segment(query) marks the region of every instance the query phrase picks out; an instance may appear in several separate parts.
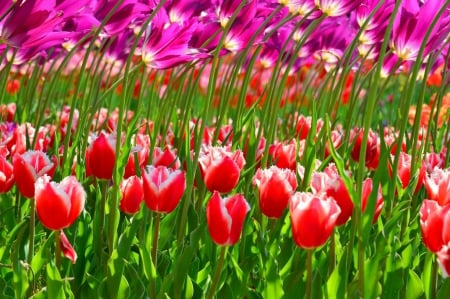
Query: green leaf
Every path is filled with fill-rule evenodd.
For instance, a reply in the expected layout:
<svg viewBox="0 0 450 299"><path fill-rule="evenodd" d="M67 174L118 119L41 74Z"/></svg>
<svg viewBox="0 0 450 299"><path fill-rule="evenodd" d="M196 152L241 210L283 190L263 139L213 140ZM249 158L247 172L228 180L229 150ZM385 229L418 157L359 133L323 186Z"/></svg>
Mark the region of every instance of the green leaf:
<svg viewBox="0 0 450 299"><path fill-rule="evenodd" d="M53 265L49 263L48 263L46 268L47 274L47 290L48 298L61 299L65 299L66 297L64 291L64 283L57 268Z"/></svg>
<svg viewBox="0 0 450 299"><path fill-rule="evenodd" d="M450 279L447 278L443 283L440 288L438 292L437 297L439 299L447 299L449 294L450 294Z"/></svg>
<svg viewBox="0 0 450 299"><path fill-rule="evenodd" d="M194 293L194 289L193 284L190 277L188 276L187 275L185 286L185 294L184 298L189 299L193 297Z"/></svg>
<svg viewBox="0 0 450 299"><path fill-rule="evenodd" d="M424 291L423 285L422 282L419 277L415 272L410 269L409 272L409 278L407 284L406 290L407 294L406 298L410 299L421 298L423 297Z"/></svg>
<svg viewBox="0 0 450 299"><path fill-rule="evenodd" d="M346 262L346 252L344 252L338 262L337 266L334 269L327 283L327 291L329 299L333 299L344 298L346 289L347 279L346 280L347 275Z"/></svg>

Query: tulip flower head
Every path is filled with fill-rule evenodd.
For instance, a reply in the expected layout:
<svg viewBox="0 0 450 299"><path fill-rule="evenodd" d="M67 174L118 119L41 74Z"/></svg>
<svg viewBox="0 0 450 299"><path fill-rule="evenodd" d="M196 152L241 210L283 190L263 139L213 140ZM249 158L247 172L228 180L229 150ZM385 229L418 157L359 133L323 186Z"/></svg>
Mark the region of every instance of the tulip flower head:
<svg viewBox="0 0 450 299"><path fill-rule="evenodd" d="M433 173L426 175L424 181L425 185L428 195L429 199L437 201L441 206L446 205L450 203L450 169L443 170L438 168L434 168Z"/></svg>
<svg viewBox="0 0 450 299"><path fill-rule="evenodd" d="M116 140L116 136L112 134L106 134L102 132L95 140L91 143L86 152L87 159L86 164L89 169L94 176L99 179L111 180L113 174L115 159Z"/></svg>
<svg viewBox="0 0 450 299"><path fill-rule="evenodd" d="M323 246L331 234L335 226L336 222L341 210L334 200L323 193L319 194L315 194L302 192L296 192L291 196L290 203L290 211L292 227L292 232L295 243L299 246L306 249L311 249Z"/></svg>
<svg viewBox="0 0 450 299"><path fill-rule="evenodd" d="M226 246L230 246L236 244L240 238L245 218L250 209L251 208L243 196L244 195L238 194L221 199L220 193L215 190L206 208L206 214L209 232L212 239L217 245Z"/></svg>
<svg viewBox="0 0 450 299"><path fill-rule="evenodd" d="M202 172L204 181L207 188L211 192L216 191L223 193L229 193L234 188L235 188L239 180L241 170L242 170L245 164L245 159L242 151L238 150L232 152L229 147L218 147L207 146L203 147L199 157L199 162Z"/></svg>
<svg viewBox="0 0 450 299"><path fill-rule="evenodd" d="M61 230L70 226L81 213L84 208L86 198L86 194L83 187L74 176L70 176L63 179L60 183L52 182L50 176L45 175L37 179L35 186L36 211L42 224L49 229L56 230Z"/></svg>
<svg viewBox="0 0 450 299"><path fill-rule="evenodd" d="M56 169L57 163L55 155L51 161L45 152L39 151L28 151L23 154L17 154L13 156L13 171L17 186L22 195L28 198L33 198L35 194L35 183L38 178L47 175L52 177Z"/></svg>
<svg viewBox="0 0 450 299"><path fill-rule="evenodd" d="M339 226L345 224L352 215L354 206L353 202L343 180L339 175L336 167L334 164L330 164L323 172L313 172L311 180L311 187L314 193L319 194L325 192L327 196L331 196L339 206L340 212L335 224Z"/></svg>
<svg viewBox="0 0 450 299"><path fill-rule="evenodd" d="M275 166L273 166L267 169L258 169L258 170L253 178L253 184L258 188L259 194L259 203L261 212L270 218L280 218L287 207L290 197L297 187L296 175L291 169L281 169Z"/></svg>
<svg viewBox="0 0 450 299"><path fill-rule="evenodd" d="M176 207L184 194L186 187L186 183L185 172L180 170L173 170L164 166L160 166L156 167L148 165L147 170L142 169L142 174L144 194L144 200L149 209L155 212L164 213L171 213Z"/></svg>
<svg viewBox="0 0 450 299"><path fill-rule="evenodd" d="M6 158L8 151L5 146L0 146L0 194L8 192L10 190L14 183L13 167L12 165Z"/></svg>
<svg viewBox="0 0 450 299"><path fill-rule="evenodd" d="M122 196L120 203L120 209L124 212L128 214L134 214L138 212L140 208L141 204L143 200L144 194L142 182L140 178L136 176L131 176L122 181L120 185L120 189Z"/></svg>
<svg viewBox="0 0 450 299"><path fill-rule="evenodd" d="M371 178L367 178L363 183L362 192L362 211L364 212L366 209L369 197L372 192L373 188L373 182ZM375 209L373 218L372 223L376 222L379 216L384 205L384 202L381 191L381 186L378 186L378 189L376 198Z"/></svg>

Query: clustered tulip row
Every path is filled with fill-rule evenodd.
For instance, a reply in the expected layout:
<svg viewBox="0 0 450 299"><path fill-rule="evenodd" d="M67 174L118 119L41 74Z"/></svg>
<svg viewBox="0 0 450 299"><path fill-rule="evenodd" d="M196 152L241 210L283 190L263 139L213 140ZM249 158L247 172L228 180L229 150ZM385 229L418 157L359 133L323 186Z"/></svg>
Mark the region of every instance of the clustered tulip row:
<svg viewBox="0 0 450 299"><path fill-rule="evenodd" d="M298 192L299 182L304 180L305 169L298 161L303 154L305 141L310 133L311 119L300 115L295 126L297 138L287 141L277 141L268 147L272 165L264 168L257 165L252 181L259 200L259 211L269 218L276 219L281 218L288 207L290 214L293 239L298 246L308 249L320 247L326 242L335 227L345 224L353 214L354 200L360 200L361 209L365 211L370 194L376 191L373 224L377 221L384 204L381 186L374 186L371 177L365 179L362 186L362 195L352 198L342 175L351 176L349 172L340 174L334 162L327 162L321 171L317 169L312 172L309 185L302 192ZM2 132L2 142L0 160L0 189L2 193L8 192L15 182L18 190L23 196L35 201L37 214L43 225L52 230L62 230L70 226L82 212L87 198L83 187L77 179L75 171L76 160L72 169L73 175L63 178L59 184L51 179L60 162L54 154L50 159L46 153L53 141L50 134L56 128L42 127L34 150L27 150L23 145L28 142L26 132L36 132L30 124L19 125L12 122L5 122L0 125ZM251 208L244 195L234 192L246 163L245 151L232 148L232 125L226 125L219 130L227 133L228 138L219 138L218 145L213 146L208 128L203 138L198 161L203 184L212 193L205 209L211 239L218 245L235 245L239 240L246 217ZM129 156L120 185L120 210L127 214L134 214L140 211L142 200L150 210L159 213L170 213L175 209L186 191L186 174L180 161L193 157L178 157L176 149L170 143L163 149L154 146L150 160L150 137L142 131L133 136L134 146ZM450 171L443 168L446 153L445 146L441 153L428 153L415 174L411 172L411 159L404 142L400 154L397 174L402 188L406 188L417 174L416 193L424 183L430 199L425 200L420 211L420 220L424 242L428 249L437 254L445 273L450 272L450 221ZM85 176L107 181L112 180L116 153L117 136L113 130L91 133L90 143L85 152ZM395 150L396 134L387 128L382 136L370 130L365 163L368 169L378 168L380 151L380 137ZM355 128L350 133L351 157L358 162L363 130ZM324 157L330 156L330 147L339 148L344 135L343 129L334 129ZM64 254L75 262L76 254L63 233L61 241ZM316 136L323 127L323 121L319 120ZM264 148L265 140L263 136L257 147ZM317 160L315 164L320 169L321 161ZM261 160L262 150L255 159ZM389 163L388 168L392 177L392 168ZM108 123L114 125L114 121L110 119Z"/></svg>

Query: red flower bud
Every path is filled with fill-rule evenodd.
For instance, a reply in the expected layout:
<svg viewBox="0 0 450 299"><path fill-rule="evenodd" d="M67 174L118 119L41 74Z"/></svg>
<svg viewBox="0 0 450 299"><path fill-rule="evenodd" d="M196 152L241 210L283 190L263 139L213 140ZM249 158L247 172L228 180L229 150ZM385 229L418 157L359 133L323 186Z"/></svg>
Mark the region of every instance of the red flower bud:
<svg viewBox="0 0 450 299"><path fill-rule="evenodd" d="M40 151L28 151L22 154L17 154L13 156L13 171L17 186L20 192L24 197L33 198L35 194L35 183L37 179L45 174L52 177L56 169L57 164L57 160L56 156L52 156L52 162L45 153Z"/></svg>
<svg viewBox="0 0 450 299"><path fill-rule="evenodd" d="M367 178L363 183L362 190L362 211L364 212L366 208L368 200L373 189L373 183L371 178ZM384 202L381 191L381 187L379 185L376 199L375 210L373 218L372 223L376 222L381 212Z"/></svg>
<svg viewBox="0 0 450 299"><path fill-rule="evenodd" d="M259 204L262 213L268 217L273 218L280 218L282 215L288 204L290 196L294 193L297 187L296 175L291 169L281 169L276 166L273 166L265 170L259 169L258 170L253 178L253 184L256 185L259 191Z"/></svg>
<svg viewBox="0 0 450 299"><path fill-rule="evenodd" d="M245 160L242 152L239 150L232 152L227 147L213 147L204 147L200 154L199 161L205 184L210 192L217 191L221 193L228 193L237 185L240 176L240 172L245 164Z"/></svg>
<svg viewBox="0 0 450 299"><path fill-rule="evenodd" d="M443 206L450 203L450 170L444 170L437 168L430 174L425 176L425 180L424 181L425 185L428 195L429 199L437 201L441 206Z"/></svg>
<svg viewBox="0 0 450 299"><path fill-rule="evenodd" d="M95 177L99 179L111 180L113 174L115 159L116 139L116 135L107 135L102 132L90 145L88 149L86 154L87 158L86 164L87 164L86 168L90 170Z"/></svg>
<svg viewBox="0 0 450 299"><path fill-rule="evenodd" d="M215 190L206 208L206 214L209 232L212 239L217 245L226 245L230 246L236 244L239 240L241 235L244 222L246 215L251 208L243 196L244 195L238 194L222 199L219 193Z"/></svg>
<svg viewBox="0 0 450 299"><path fill-rule="evenodd" d="M60 183L52 182L50 176L44 175L37 180L35 184L36 194L35 193L36 206L36 210L39 218L43 225L48 228L54 230L60 230L71 225L81 213L84 208L86 198L86 194L82 186L73 175L63 179Z"/></svg>
<svg viewBox="0 0 450 299"><path fill-rule="evenodd" d="M296 244L301 247L307 249L315 248L323 245L327 240L335 227L336 221L340 212L340 208L332 198L326 196L324 193L320 194L316 194L300 192L296 192L291 196L290 203L290 209L293 237Z"/></svg>
<svg viewBox="0 0 450 299"><path fill-rule="evenodd" d="M141 204L143 200L144 194L143 187L141 179L136 176L131 176L128 178L123 180L120 185L120 189L122 194L122 198L120 202L120 209L124 212L128 214L134 214L138 212Z"/></svg>
<svg viewBox="0 0 450 299"><path fill-rule="evenodd" d="M185 173L180 170L175 170L162 166L154 167L149 165L146 170L142 170L144 197L145 202L149 209L156 212L169 213L175 209L184 194L186 187Z"/></svg>

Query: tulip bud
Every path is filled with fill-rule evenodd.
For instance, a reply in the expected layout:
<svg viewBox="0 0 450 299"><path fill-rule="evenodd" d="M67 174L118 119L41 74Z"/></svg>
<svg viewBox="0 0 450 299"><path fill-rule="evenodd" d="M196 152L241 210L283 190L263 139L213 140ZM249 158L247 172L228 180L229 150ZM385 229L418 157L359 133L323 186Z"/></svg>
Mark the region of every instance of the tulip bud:
<svg viewBox="0 0 450 299"><path fill-rule="evenodd" d="M259 169L258 170L253 178L253 185L257 186L259 193L259 204L262 213L268 217L273 218L280 218L283 212L286 208L290 197L297 187L296 174L289 169L281 169L276 166L273 166L265 170Z"/></svg>
<svg viewBox="0 0 450 299"><path fill-rule="evenodd" d="M73 175L63 179L60 183L52 182L50 176L44 175L37 180L35 184L35 189L36 211L42 224L49 229L56 230L60 230L70 226L81 213L84 208L86 198L86 194L82 186Z"/></svg>
<svg viewBox="0 0 450 299"><path fill-rule="evenodd" d="M162 166L155 167L153 166L148 166L146 171L144 168L142 172L144 195L144 200L149 209L156 212L169 213L175 209L184 194L186 187L186 182L185 173L180 170L175 170Z"/></svg>
<svg viewBox="0 0 450 299"><path fill-rule="evenodd" d="M424 184L425 182L425 187L427 191L429 199L437 201L442 207L450 202L450 170L443 170L438 168L434 168L433 172L425 177Z"/></svg>
<svg viewBox="0 0 450 299"><path fill-rule="evenodd" d="M210 192L217 191L221 193L228 193L237 185L240 176L240 172L245 164L245 160L242 152L239 150L232 152L227 147L213 147L204 147L200 154L199 161L205 184Z"/></svg>
<svg viewBox="0 0 450 299"><path fill-rule="evenodd" d="M96 178L100 179L111 180L113 174L115 159L116 139L116 135L107 135L102 132L90 145L86 153L86 167L89 168L92 173Z"/></svg>
<svg viewBox="0 0 450 299"><path fill-rule="evenodd" d="M56 156L53 156L51 161L48 157L46 153L39 151L28 151L22 154L17 154L13 156L13 171L17 186L20 192L24 197L33 198L35 195L35 183L38 178L44 175L53 176L57 165Z"/></svg>
<svg viewBox="0 0 450 299"><path fill-rule="evenodd" d="M327 241L333 230L340 212L340 208L332 198L326 196L324 193L320 194L316 194L300 192L296 192L291 196L290 203L290 209L292 228L292 232L294 240L298 246L307 249L312 249L321 246Z"/></svg>
<svg viewBox="0 0 450 299"><path fill-rule="evenodd" d="M215 190L206 208L206 214L209 232L212 239L217 245L226 245L230 246L236 244L239 240L241 235L244 222L246 215L251 208L243 196L244 195L238 194L222 199L219 193Z"/></svg>
<svg viewBox="0 0 450 299"><path fill-rule="evenodd" d="M123 180L120 185L120 189L122 194L122 198L120 202L120 209L124 212L128 214L134 214L138 212L144 196L142 183L141 179L136 176L131 176L128 178Z"/></svg>

